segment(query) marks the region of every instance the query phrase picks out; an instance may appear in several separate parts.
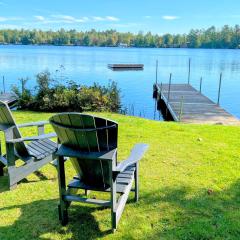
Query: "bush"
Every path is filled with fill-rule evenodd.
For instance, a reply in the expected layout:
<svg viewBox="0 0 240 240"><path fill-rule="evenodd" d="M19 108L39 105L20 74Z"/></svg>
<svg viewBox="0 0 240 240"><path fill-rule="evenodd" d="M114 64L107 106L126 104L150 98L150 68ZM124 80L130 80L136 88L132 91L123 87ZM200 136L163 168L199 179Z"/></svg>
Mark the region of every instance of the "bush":
<svg viewBox="0 0 240 240"><path fill-rule="evenodd" d="M108 86L102 86L96 83L91 86L80 85L73 81L67 81L66 85L61 84L52 77L49 71L45 71L37 74L36 79L37 85L35 88L35 93L33 94L30 90L26 88L26 84L29 79L20 79L22 87L21 91L17 86L13 86L13 90L19 97L18 109L21 109L50 112L73 111L104 111L119 112L121 109L120 95L120 91L117 86L116 82L112 81L109 82Z"/></svg>

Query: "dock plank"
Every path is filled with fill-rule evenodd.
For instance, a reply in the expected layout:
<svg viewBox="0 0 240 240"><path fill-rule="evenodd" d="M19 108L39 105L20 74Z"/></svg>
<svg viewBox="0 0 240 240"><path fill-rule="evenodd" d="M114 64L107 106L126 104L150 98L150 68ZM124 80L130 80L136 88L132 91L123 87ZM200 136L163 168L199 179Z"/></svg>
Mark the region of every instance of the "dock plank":
<svg viewBox="0 0 240 240"><path fill-rule="evenodd" d="M186 123L205 123L212 124L235 125L239 125L240 121L235 117L222 108L211 100L206 96L201 93L192 86L188 84L171 84L169 94L169 84L155 84L154 88L157 93L158 97L162 99L172 116L175 121L180 121ZM181 103L183 103L182 110L181 107Z"/></svg>

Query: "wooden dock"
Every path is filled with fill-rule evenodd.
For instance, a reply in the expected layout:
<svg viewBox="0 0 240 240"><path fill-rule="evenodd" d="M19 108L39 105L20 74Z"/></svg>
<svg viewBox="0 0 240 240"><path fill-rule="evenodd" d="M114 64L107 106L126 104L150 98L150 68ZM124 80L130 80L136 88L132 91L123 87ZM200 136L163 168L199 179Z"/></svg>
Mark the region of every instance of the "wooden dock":
<svg viewBox="0 0 240 240"><path fill-rule="evenodd" d="M14 107L18 100L18 96L14 93L10 92L11 93L4 93L0 94L0 101L5 102L7 104L8 104L9 107Z"/></svg>
<svg viewBox="0 0 240 240"><path fill-rule="evenodd" d="M170 114L174 121L177 121L185 123L215 124L232 125L239 125L240 121L235 117L226 111L217 104L212 101L207 97L190 85L188 84L171 84L169 87L169 84L154 84L154 96L159 100L161 99L164 103L169 114Z"/></svg>

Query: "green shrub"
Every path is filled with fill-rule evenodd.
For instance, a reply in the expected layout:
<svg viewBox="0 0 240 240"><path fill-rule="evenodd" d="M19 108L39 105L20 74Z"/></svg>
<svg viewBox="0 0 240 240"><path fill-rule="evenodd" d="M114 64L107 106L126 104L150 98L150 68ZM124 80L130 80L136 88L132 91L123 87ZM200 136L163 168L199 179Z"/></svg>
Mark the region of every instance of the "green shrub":
<svg viewBox="0 0 240 240"><path fill-rule="evenodd" d="M22 87L21 91L17 86L13 86L13 91L19 96L19 100L18 109L25 109L37 111L53 112L68 111L102 111L119 112L121 109L120 95L120 91L117 86L116 82L112 81L109 82L108 86L102 86L96 83L91 86L80 85L73 81L68 81L65 86L52 77L50 71L45 71L37 74L36 79L37 85L35 88L35 93L33 94L30 90L26 88L26 84L28 79L20 79Z"/></svg>

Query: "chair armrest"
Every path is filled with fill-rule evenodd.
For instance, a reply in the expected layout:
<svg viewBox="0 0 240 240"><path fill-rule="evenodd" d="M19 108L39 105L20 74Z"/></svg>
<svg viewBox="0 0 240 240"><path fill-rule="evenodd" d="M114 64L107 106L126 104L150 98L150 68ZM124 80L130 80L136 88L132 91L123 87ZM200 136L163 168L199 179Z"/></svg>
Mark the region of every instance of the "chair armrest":
<svg viewBox="0 0 240 240"><path fill-rule="evenodd" d="M50 133L48 134L43 134L38 136L24 137L25 138L10 139L6 140L6 143L14 143L12 144L26 141L34 141L46 139L57 137L56 133Z"/></svg>
<svg viewBox="0 0 240 240"><path fill-rule="evenodd" d="M136 144L133 148L129 157L125 160L119 163L114 170L114 172L118 173L122 172L128 167L140 161L144 154L147 150L148 149L148 145L146 144Z"/></svg>
<svg viewBox="0 0 240 240"><path fill-rule="evenodd" d="M27 127L38 126L42 126L50 123L48 122L50 121L40 121L38 122L34 122L21 124L17 125L19 128Z"/></svg>

